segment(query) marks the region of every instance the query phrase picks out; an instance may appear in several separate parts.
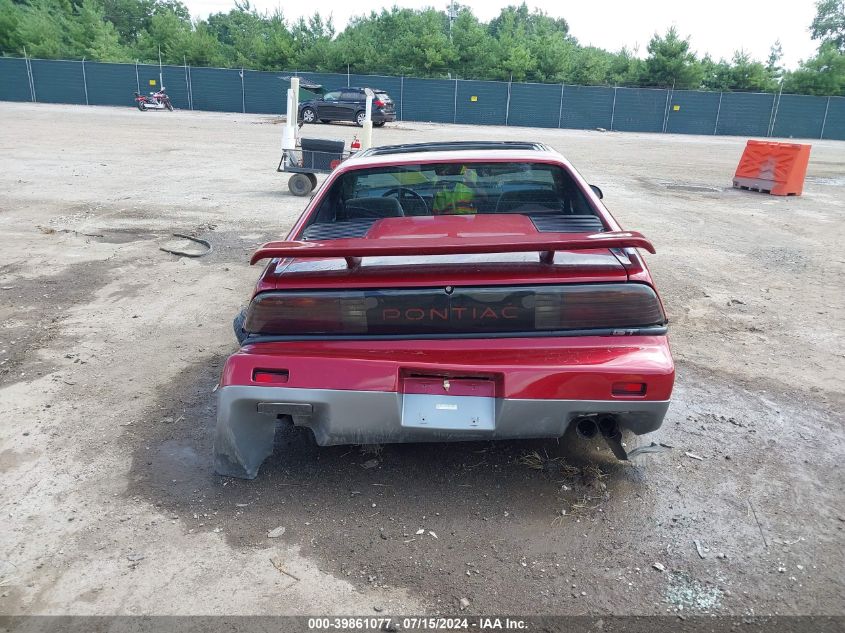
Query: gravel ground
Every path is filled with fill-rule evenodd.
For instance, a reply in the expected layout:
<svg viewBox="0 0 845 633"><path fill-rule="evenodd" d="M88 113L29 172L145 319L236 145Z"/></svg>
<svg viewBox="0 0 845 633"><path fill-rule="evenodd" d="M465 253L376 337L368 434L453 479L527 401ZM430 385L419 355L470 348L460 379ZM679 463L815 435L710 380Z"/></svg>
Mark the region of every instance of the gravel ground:
<svg viewBox="0 0 845 633"><path fill-rule="evenodd" d="M624 226L651 237L659 252L648 259L669 311L679 381L664 428L638 442L661 441L675 448L619 465L604 447L580 441L316 448L299 433L284 434L255 482L219 478L210 469L215 382L225 357L235 349L230 319L247 298L258 273L246 260L258 243L283 236L303 207L276 171L282 129L274 117L0 103L0 513L0 614L202 614L457 613L464 598L467 612L539 614L842 614L845 595L843 437L843 213L845 209L845 143L815 141L804 196L779 198L729 188L745 139L399 123L374 132L378 143L457 139L539 139L560 150L605 193L605 202ZM179 258L158 247L185 245L173 232L196 235L213 243L214 253L199 259ZM305 128L308 135L350 139L357 129L337 124Z"/></svg>

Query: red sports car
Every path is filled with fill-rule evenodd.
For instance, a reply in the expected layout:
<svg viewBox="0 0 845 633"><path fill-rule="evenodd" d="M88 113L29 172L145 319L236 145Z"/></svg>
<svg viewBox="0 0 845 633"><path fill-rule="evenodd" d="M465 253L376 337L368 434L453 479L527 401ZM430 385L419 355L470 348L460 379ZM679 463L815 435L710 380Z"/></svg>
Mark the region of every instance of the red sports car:
<svg viewBox="0 0 845 633"><path fill-rule="evenodd" d="M667 319L650 275L637 249L655 250L640 233L623 231L601 201L601 190L588 184L560 154L540 143L475 141L376 147L359 153L331 172L284 241L267 243L252 256L252 263L267 260L248 307L234 322L241 349L227 359L218 388L218 416L214 446L217 473L254 479L263 460L272 454L277 421L309 428L319 445L561 437L572 423L583 436L603 435L619 458L625 459L621 430L642 434L658 429L667 410L675 378L667 337Z"/></svg>

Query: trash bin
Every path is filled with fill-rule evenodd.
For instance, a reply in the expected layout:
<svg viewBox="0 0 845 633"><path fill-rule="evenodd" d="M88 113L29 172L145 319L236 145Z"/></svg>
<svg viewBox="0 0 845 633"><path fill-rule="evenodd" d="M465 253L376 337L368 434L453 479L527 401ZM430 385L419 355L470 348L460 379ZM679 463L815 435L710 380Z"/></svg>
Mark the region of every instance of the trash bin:
<svg viewBox="0 0 845 633"><path fill-rule="evenodd" d="M302 162L302 167L308 169L312 169L324 171L332 171L331 161L342 160L345 142L343 140L331 139L301 138Z"/></svg>

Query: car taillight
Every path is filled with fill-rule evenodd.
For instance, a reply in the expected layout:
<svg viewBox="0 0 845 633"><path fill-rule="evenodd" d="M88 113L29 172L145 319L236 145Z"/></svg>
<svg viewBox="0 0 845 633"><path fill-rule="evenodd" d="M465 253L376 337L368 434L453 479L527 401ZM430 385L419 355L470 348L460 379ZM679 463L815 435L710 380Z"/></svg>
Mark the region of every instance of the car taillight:
<svg viewBox="0 0 845 633"><path fill-rule="evenodd" d="M249 333L272 334L362 334L367 332L367 324L363 293L332 292L310 294L296 293L265 293L254 298L249 308L244 324L244 330Z"/></svg>
<svg viewBox="0 0 845 633"><path fill-rule="evenodd" d="M243 329L248 333L262 335L443 335L550 332L573 330L625 331L664 325L666 320L654 290L648 285L623 283L551 286L464 288L436 288L315 292L269 292L256 295L248 311Z"/></svg>
<svg viewBox="0 0 845 633"><path fill-rule="evenodd" d="M618 382L612 384L612 395L624 397L640 397L645 395L647 386L646 383L638 382Z"/></svg>
<svg viewBox="0 0 845 633"><path fill-rule="evenodd" d="M380 100L374 100L373 102L373 106L377 108L382 108L385 106L385 102L384 102Z"/></svg>
<svg viewBox="0 0 845 633"><path fill-rule="evenodd" d="M536 304L536 330L576 329L621 329L641 327L651 324L661 324L666 321L655 293L649 286L638 284L609 284L607 285L588 285L567 287L560 290L538 292L535 298Z"/></svg>
<svg viewBox="0 0 845 633"><path fill-rule="evenodd" d="M274 384L287 383L289 379L289 372L286 370L268 370L256 369L253 373L253 381L258 383L267 384Z"/></svg>

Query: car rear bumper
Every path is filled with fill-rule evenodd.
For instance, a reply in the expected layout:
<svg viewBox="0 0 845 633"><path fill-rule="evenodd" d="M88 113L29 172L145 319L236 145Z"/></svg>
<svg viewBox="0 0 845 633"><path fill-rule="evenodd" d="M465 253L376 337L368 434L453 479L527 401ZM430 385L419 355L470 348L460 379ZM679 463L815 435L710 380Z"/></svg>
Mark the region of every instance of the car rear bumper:
<svg viewBox="0 0 845 633"><path fill-rule="evenodd" d="M523 339L430 341L270 343L247 346L227 360L218 391L218 416L214 444L216 472L225 475L254 479L263 460L272 453L277 418L282 417L311 430L320 445L561 437L578 416L608 414L615 416L620 426L641 435L658 429L667 411L674 378L674 368L665 336L644 337L586 337L574 339ZM610 387L618 381L640 381L649 385L644 398L614 398ZM255 382L255 370L283 371L287 383L271 386ZM487 389L481 398L459 389L464 376ZM423 425L408 419L410 404L431 413ZM487 412L476 428L470 422L477 405ZM420 375L437 387L429 391L415 389ZM451 377L452 387L443 389L444 377Z"/></svg>
<svg viewBox="0 0 845 633"><path fill-rule="evenodd" d="M394 122L396 119L396 113L376 112L372 112L371 117L374 122Z"/></svg>
<svg viewBox="0 0 845 633"><path fill-rule="evenodd" d="M355 391L246 386L228 386L218 391L218 416L215 440L215 469L219 474L254 479L263 460L271 454L277 417L286 416L297 426L311 428L318 445L469 441L500 439L550 438L563 436L573 419L586 415L613 414L622 427L641 435L659 428L669 406L669 401L633 401L537 400L493 399L494 424L492 429L444 428L435 420L431 429L406 426L403 419L403 400L409 395L393 392ZM456 398L472 398L459 396L414 395L416 399L430 400L433 409L439 406L451 407Z"/></svg>

